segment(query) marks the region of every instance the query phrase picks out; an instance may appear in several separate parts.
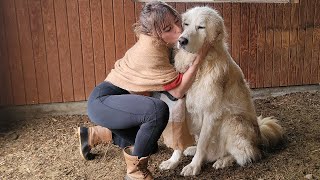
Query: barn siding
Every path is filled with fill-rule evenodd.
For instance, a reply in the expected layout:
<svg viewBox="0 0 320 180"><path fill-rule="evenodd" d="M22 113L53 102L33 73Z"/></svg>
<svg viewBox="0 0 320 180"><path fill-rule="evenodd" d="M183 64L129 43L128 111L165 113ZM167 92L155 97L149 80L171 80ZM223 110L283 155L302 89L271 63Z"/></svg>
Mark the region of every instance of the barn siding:
<svg viewBox="0 0 320 180"><path fill-rule="evenodd" d="M0 106L50 103L55 102L69 102L86 100L94 86L101 82L112 68L115 61L123 56L126 50L134 44L136 38L132 30L132 25L137 19L143 3L135 3L130 0L0 0ZM320 52L320 10L315 7L320 7L320 1L314 0L300 0L299 4L269 4L261 3L257 4L223 3L169 3L181 13L190 7L207 5L217 9L224 18L228 34L229 50L234 59L241 67L251 87L256 88L317 84L320 82L319 62Z"/></svg>

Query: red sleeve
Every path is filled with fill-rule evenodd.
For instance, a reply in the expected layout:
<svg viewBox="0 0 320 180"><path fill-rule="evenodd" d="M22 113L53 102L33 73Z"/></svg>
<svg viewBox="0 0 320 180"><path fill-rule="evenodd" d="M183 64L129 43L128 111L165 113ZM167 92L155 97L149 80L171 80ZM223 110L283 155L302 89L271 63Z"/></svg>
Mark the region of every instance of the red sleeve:
<svg viewBox="0 0 320 180"><path fill-rule="evenodd" d="M183 74L179 73L178 77L173 81L170 83L163 86L166 92L167 91L168 91L175 88L176 87L180 84L182 80Z"/></svg>

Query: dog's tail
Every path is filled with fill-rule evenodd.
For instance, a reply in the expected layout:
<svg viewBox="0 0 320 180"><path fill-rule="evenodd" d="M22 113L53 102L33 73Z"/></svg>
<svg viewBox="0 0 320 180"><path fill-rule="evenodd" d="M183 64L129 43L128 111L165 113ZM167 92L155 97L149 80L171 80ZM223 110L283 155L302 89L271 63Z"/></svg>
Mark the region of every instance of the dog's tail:
<svg viewBox="0 0 320 180"><path fill-rule="evenodd" d="M260 130L261 134L261 137L262 145L266 147L271 147L275 146L282 140L284 132L282 127L278 124L278 120L272 117L270 117L262 118L262 116L258 116L260 117L257 117Z"/></svg>

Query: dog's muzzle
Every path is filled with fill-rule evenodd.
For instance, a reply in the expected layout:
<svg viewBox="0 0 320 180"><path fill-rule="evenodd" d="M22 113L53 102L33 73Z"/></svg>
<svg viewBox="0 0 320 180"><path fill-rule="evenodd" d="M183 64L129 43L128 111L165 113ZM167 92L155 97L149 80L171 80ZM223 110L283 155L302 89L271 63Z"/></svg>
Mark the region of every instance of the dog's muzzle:
<svg viewBox="0 0 320 180"><path fill-rule="evenodd" d="M178 40L180 46L182 47L187 45L188 43L188 39L184 37L180 37Z"/></svg>

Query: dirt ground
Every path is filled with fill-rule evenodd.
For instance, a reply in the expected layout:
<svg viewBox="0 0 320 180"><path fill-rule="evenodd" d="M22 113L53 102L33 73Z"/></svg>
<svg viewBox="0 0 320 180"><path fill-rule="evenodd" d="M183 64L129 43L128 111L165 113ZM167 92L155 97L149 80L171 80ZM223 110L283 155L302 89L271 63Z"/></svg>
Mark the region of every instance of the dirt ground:
<svg viewBox="0 0 320 180"><path fill-rule="evenodd" d="M91 161L86 161L81 158L78 149L78 140L74 130L80 125L90 126L87 116L78 116L50 116L42 118L11 121L10 125L0 128L0 179L8 180L17 179L122 179L125 173L125 166L121 150L113 145L99 146L93 150L97 155L96 159ZM184 178L179 175L183 167L191 161L191 157L183 157L183 161L175 170L161 171L158 167L161 161L168 159L171 156L172 150L165 147L160 141L160 150L157 154L152 156L149 167L157 179L257 179L319 179L320 175L320 91L313 93L296 93L279 97L255 100L256 108L259 115L277 117L286 131L286 139L284 143L276 149L264 151L263 159L245 167L235 166L221 170L216 170L212 168L212 163L208 163L203 166L200 176Z"/></svg>

